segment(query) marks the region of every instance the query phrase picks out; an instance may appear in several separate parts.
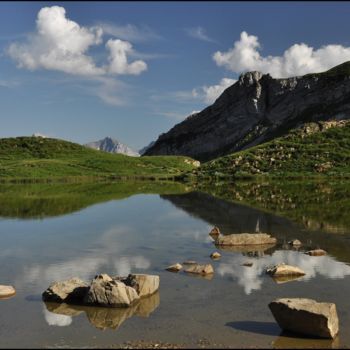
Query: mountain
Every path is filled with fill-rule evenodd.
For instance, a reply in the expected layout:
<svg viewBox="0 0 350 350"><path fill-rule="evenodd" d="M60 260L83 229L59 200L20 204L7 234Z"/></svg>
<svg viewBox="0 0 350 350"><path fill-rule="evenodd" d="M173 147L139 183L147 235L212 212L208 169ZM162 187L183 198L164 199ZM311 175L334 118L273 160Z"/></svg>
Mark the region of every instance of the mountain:
<svg viewBox="0 0 350 350"><path fill-rule="evenodd" d="M149 144L138 151L139 154L142 155L151 147L155 144L155 141L150 142Z"/></svg>
<svg viewBox="0 0 350 350"><path fill-rule="evenodd" d="M99 150L110 153L117 153L136 157L141 155L127 146L121 143L117 140L110 137L107 137L103 139L98 141L92 142L85 144L85 146L94 149Z"/></svg>
<svg viewBox="0 0 350 350"><path fill-rule="evenodd" d="M334 176L338 178L350 178L350 120L326 121L307 123L298 128L291 130L285 135L260 145L212 160L205 163L186 176L202 179L234 179L255 176L269 176L283 178L306 177L304 178L314 177L318 178L322 175Z"/></svg>
<svg viewBox="0 0 350 350"><path fill-rule="evenodd" d="M285 134L290 130L305 123L333 119L346 119L350 117L350 62L346 62L325 72L283 79L274 79L269 74L265 75L256 71L242 74L237 82L226 89L214 104L195 114L176 125L166 133L159 136L155 144L146 151L144 155L186 155L202 161L206 161L263 143Z"/></svg>

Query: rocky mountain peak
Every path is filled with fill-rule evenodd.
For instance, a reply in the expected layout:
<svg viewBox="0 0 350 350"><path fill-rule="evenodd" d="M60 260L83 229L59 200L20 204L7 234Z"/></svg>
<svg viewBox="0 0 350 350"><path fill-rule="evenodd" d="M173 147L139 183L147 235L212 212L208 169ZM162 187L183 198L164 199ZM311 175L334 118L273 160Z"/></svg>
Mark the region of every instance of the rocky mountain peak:
<svg viewBox="0 0 350 350"><path fill-rule="evenodd" d="M261 72L257 71L254 71L250 72L242 73L239 77L238 81L240 85L250 86L256 83L258 83L263 76L263 75Z"/></svg>
<svg viewBox="0 0 350 350"><path fill-rule="evenodd" d="M139 156L140 154L129 147L123 144L116 139L108 136L103 139L98 141L92 142L85 144L85 146L93 149L100 150L105 152L123 154L130 156Z"/></svg>

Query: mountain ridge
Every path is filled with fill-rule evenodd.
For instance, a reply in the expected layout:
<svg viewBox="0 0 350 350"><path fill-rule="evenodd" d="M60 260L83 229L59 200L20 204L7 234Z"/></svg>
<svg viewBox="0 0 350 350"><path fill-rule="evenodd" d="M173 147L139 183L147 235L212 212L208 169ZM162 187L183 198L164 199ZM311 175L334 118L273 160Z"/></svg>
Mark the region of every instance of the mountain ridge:
<svg viewBox="0 0 350 350"><path fill-rule="evenodd" d="M117 139L108 136L98 141L96 141L90 142L84 145L85 146L94 149L110 153L124 154L125 155L136 157L140 156L141 155L137 152L133 150L128 146L118 141Z"/></svg>
<svg viewBox="0 0 350 350"><path fill-rule="evenodd" d="M160 135L154 145L147 150L143 155L185 155L201 161L207 161L263 143L285 134L290 130L305 123L335 119L350 119L350 62L346 62L325 72L309 74L302 76L279 79L272 78L269 74L265 74L255 71L241 74L237 82L225 90L212 105L207 107L200 112L176 125L167 132Z"/></svg>

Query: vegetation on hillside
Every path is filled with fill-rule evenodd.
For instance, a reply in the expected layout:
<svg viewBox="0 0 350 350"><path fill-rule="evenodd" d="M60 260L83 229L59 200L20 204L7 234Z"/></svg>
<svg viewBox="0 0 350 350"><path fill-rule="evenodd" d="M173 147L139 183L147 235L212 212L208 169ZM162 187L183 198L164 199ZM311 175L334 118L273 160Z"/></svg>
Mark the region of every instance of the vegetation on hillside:
<svg viewBox="0 0 350 350"><path fill-rule="evenodd" d="M287 135L257 146L204 163L197 169L188 174L187 179L204 180L242 178L269 176L278 178L295 177L319 177L323 175L341 177L350 177L350 121L329 121L325 122L309 123L288 133Z"/></svg>
<svg viewBox="0 0 350 350"><path fill-rule="evenodd" d="M0 181L29 179L40 180L48 179L55 180L80 180L90 178L137 178L160 179L171 178L183 172L194 169L194 160L188 157L172 156L134 157L118 154L113 154L90 149L74 143L56 139L35 137L0 138Z"/></svg>

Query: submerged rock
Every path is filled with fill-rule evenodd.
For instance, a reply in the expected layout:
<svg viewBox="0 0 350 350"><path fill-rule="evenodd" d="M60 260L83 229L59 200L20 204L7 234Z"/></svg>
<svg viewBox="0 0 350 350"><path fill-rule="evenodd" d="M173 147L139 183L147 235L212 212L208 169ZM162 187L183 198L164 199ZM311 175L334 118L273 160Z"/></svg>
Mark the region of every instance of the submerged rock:
<svg viewBox="0 0 350 350"><path fill-rule="evenodd" d="M46 291L43 292L42 297L43 301L57 302L61 302L72 303L77 302L77 303L81 302L89 288L87 283L80 279L76 277L70 279L65 281L53 282Z"/></svg>
<svg viewBox="0 0 350 350"><path fill-rule="evenodd" d="M219 259L221 256L221 254L217 252L213 252L210 256L210 258L215 259Z"/></svg>
<svg viewBox="0 0 350 350"><path fill-rule="evenodd" d="M333 338L338 334L339 328L339 323L335 304L333 303L318 302L312 299L300 298L283 298L275 300L268 305L274 317L279 325L282 329L311 336L315 336L325 338Z"/></svg>
<svg viewBox="0 0 350 350"><path fill-rule="evenodd" d="M211 264L202 264L204 265L198 264L192 264L186 269L185 270L186 273L198 274L203 275L213 274L214 272L214 270Z"/></svg>
<svg viewBox="0 0 350 350"><path fill-rule="evenodd" d="M186 260L188 261L184 261L183 264L184 265L190 265L197 264L197 262L193 260Z"/></svg>
<svg viewBox="0 0 350 350"><path fill-rule="evenodd" d="M178 263L171 265L166 268L167 271L174 272L178 272L182 269L182 265Z"/></svg>
<svg viewBox="0 0 350 350"><path fill-rule="evenodd" d="M112 279L111 277L106 274L102 274L95 276L88 291L83 300L84 304L91 305L96 305L108 307L128 307L140 298L136 290L132 287L128 286L124 283L120 281Z"/></svg>
<svg viewBox="0 0 350 350"><path fill-rule="evenodd" d="M274 244L277 242L277 238L272 237L268 234L262 233L243 233L239 234L222 235L218 236L215 241L215 244L219 246L221 245L225 246L226 245L230 246L241 245L259 245Z"/></svg>
<svg viewBox="0 0 350 350"><path fill-rule="evenodd" d="M15 288L13 286L7 285L0 285L0 298L7 298L12 296L16 294Z"/></svg>
<svg viewBox="0 0 350 350"><path fill-rule="evenodd" d="M305 275L305 272L298 267L289 265L282 263L269 268L265 272L274 277L287 276L300 276Z"/></svg>
<svg viewBox="0 0 350 350"><path fill-rule="evenodd" d="M282 275L284 276L278 275L280 276L272 276L272 278L277 284L281 284L293 281L298 280L303 276L301 275Z"/></svg>
<svg viewBox="0 0 350 350"><path fill-rule="evenodd" d="M314 249L316 250L311 250L305 253L311 256L322 256L327 254L327 252L321 249Z"/></svg>
<svg viewBox="0 0 350 350"><path fill-rule="evenodd" d="M253 265L253 263L251 262L245 262L241 265L247 267L252 267Z"/></svg>

